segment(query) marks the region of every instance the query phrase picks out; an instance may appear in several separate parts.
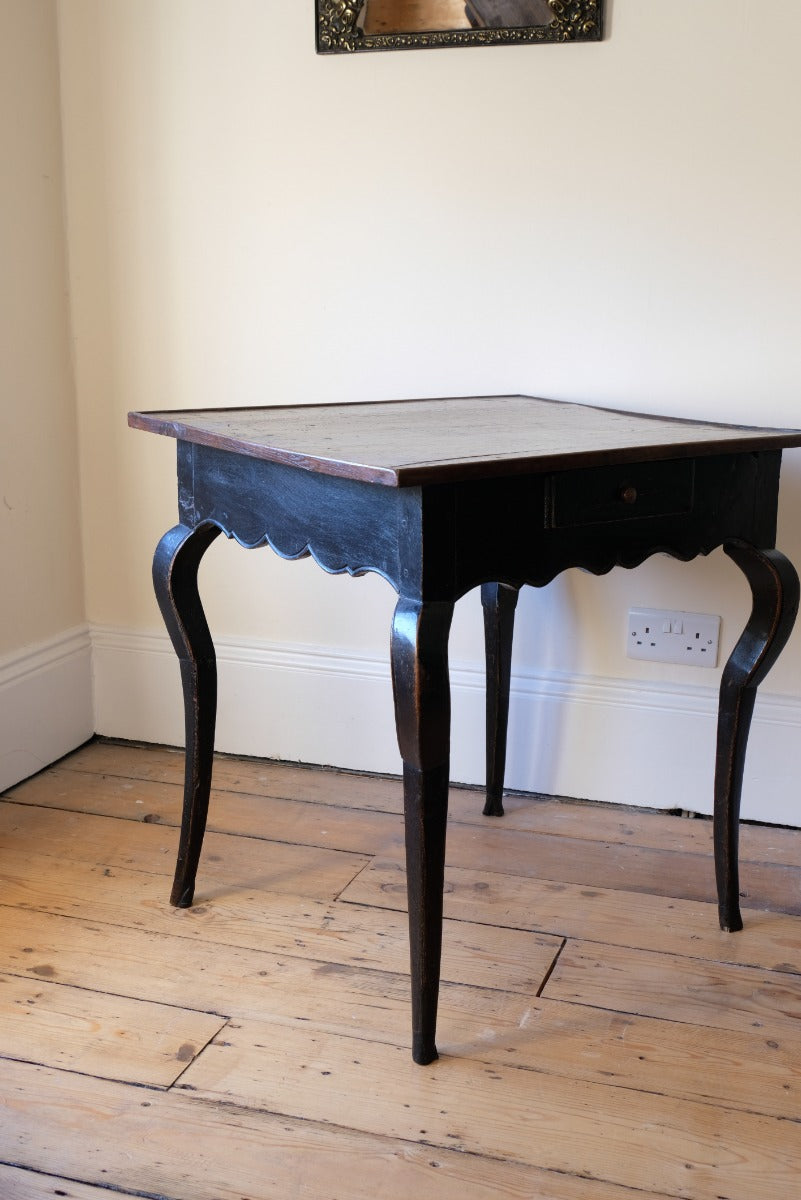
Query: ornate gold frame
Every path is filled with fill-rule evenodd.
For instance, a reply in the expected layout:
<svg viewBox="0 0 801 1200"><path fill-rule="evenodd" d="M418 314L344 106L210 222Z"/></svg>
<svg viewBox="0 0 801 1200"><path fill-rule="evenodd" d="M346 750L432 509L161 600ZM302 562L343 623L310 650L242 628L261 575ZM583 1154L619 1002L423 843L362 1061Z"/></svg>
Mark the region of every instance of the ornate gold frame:
<svg viewBox="0 0 801 1200"><path fill-rule="evenodd" d="M322 54L366 51L467 46L510 45L599 41L603 35L603 0L548 0L554 14L549 25L512 28L365 35L356 23L365 0L317 0L317 52Z"/></svg>

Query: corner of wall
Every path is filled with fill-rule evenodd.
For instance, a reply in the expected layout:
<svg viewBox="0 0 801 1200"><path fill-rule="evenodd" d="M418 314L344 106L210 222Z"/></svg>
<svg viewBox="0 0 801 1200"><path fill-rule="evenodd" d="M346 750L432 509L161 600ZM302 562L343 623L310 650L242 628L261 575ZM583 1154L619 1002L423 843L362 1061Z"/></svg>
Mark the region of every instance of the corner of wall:
<svg viewBox="0 0 801 1200"><path fill-rule="evenodd" d="M35 645L15 651L0 658L0 792L49 765L93 736L95 727L92 680L91 644L88 626L82 625Z"/></svg>

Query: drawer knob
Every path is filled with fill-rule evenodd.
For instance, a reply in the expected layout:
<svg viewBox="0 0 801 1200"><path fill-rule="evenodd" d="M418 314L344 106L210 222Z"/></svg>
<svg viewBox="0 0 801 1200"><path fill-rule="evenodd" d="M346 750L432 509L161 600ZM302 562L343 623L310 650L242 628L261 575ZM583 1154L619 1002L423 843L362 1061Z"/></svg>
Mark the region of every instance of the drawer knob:
<svg viewBox="0 0 801 1200"><path fill-rule="evenodd" d="M636 502L638 495L636 487L632 485L625 485L620 492L620 499L627 504L633 504Z"/></svg>

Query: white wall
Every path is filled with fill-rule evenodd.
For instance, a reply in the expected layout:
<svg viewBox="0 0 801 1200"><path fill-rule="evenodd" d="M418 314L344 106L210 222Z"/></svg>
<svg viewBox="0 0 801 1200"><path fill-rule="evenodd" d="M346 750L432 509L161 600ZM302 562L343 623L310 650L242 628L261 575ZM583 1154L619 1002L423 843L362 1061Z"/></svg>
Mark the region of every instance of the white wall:
<svg viewBox="0 0 801 1200"><path fill-rule="evenodd" d="M84 616L77 463L77 422L70 353L65 252L56 14L52 0L0 0L0 313L0 551L4 567L0 587L0 789L65 753L93 733L89 639Z"/></svg>
<svg viewBox="0 0 801 1200"><path fill-rule="evenodd" d="M59 0L62 103L89 617L95 631L99 731L122 736L180 740L177 670L167 652L148 578L153 546L175 517L173 443L126 429L127 409L323 401L514 391L711 419L800 426L801 164L797 154L799 5L791 0L772 6L770 22L753 0L709 0L693 7L615 0L603 44L316 57L312 0ZM724 650L730 649L747 615L746 585L720 552L691 566L663 559L600 580L571 572L541 593L527 592L519 609L509 782L581 796L709 809L715 680L705 672L630 662L621 653L626 609L633 603L722 613ZM329 579L310 563L292 564L216 544L203 567L204 596L222 651L221 749L397 770L385 660L392 594L382 581ZM798 634L768 682L754 739L745 806L747 815L794 819L787 778L801 766ZM456 683L454 774L463 780L480 778L480 605L464 600L452 638ZM779 544L801 562L799 455L787 457Z"/></svg>

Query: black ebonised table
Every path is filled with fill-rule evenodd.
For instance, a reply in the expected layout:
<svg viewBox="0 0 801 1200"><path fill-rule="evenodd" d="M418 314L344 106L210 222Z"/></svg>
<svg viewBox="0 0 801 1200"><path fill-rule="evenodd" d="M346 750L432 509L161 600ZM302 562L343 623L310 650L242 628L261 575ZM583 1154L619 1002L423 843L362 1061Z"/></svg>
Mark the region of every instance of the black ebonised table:
<svg viewBox="0 0 801 1200"><path fill-rule="evenodd" d="M720 695L714 806L714 839L720 922L726 931L742 928L738 897L738 821L745 750L756 691L789 637L798 607L799 581L791 562L774 549L781 450L801 443L801 432L716 425L626 413L517 396L130 414L131 426L178 438L179 523L158 543L152 572L160 607L181 665L186 721L186 767L183 817L172 904L191 905L209 804L216 707L215 652L197 590L198 567L205 550L222 531L249 549L268 544L286 559L311 555L326 571L382 574L399 594L392 625L391 654L397 733L403 765L412 988L413 1058L421 1064L434 1060L440 958L450 739L448 637L455 600L480 584L485 618L487 663L487 813L501 814L514 608L521 585L543 586L569 566L601 574L617 565L631 568L659 551L686 561L721 546L747 577L754 598L752 615L723 672Z"/></svg>

